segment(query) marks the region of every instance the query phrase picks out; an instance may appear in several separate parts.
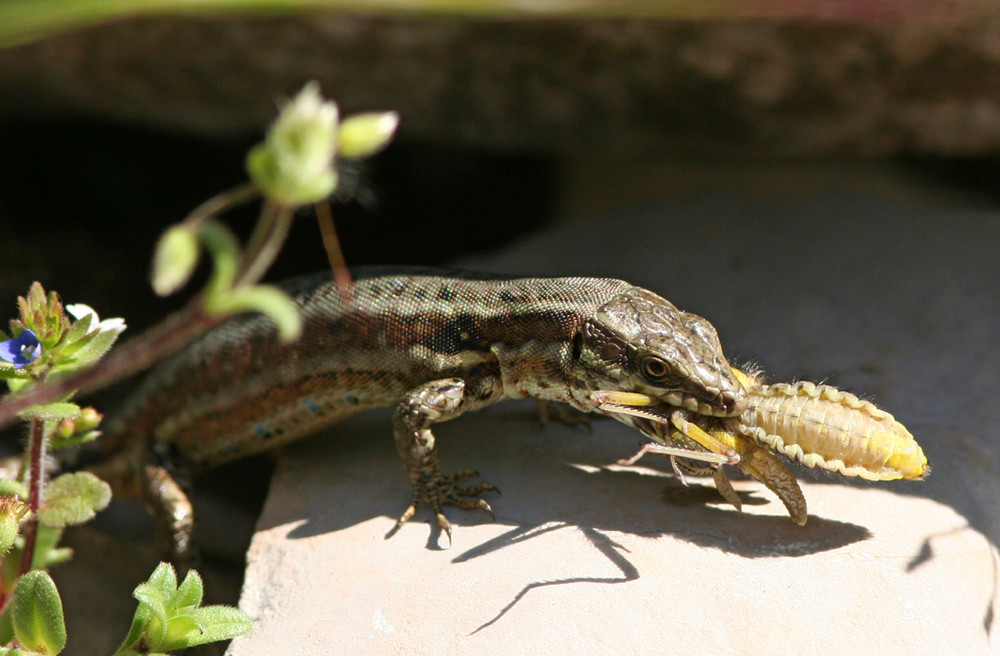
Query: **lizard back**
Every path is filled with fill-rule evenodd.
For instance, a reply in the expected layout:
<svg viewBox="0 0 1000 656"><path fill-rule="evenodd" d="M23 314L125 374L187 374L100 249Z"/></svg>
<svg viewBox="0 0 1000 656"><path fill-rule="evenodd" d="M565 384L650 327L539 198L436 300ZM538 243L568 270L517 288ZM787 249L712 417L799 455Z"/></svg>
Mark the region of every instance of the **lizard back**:
<svg viewBox="0 0 1000 656"><path fill-rule="evenodd" d="M599 278L507 278L436 270L370 268L355 271L355 286L345 295L325 276L306 276L283 285L301 308L304 322L302 338L291 344L280 344L271 321L257 314L237 317L217 326L184 350L155 367L110 428L111 437L125 433L128 440L148 440L168 447L194 468L209 467L242 456L274 448L366 410L393 405L418 384L441 378L459 377L466 381L469 410L509 397L524 396L571 402L573 341L584 321L602 304L633 287L624 281Z"/></svg>

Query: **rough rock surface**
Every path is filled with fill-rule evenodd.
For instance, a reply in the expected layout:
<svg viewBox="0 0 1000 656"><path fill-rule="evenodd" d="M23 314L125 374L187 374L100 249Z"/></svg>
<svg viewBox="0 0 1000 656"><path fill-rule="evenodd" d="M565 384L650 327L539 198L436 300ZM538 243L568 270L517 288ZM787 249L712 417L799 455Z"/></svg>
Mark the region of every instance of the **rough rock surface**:
<svg viewBox="0 0 1000 656"><path fill-rule="evenodd" d="M797 468L812 515L805 528L792 524L775 498L754 481L736 483L745 503L742 515L723 503L708 481L683 488L654 457L626 469L612 463L632 453L639 440L616 421L595 421L591 430L556 424L539 429L531 405L507 404L440 426L438 436L446 468L475 467L504 492L492 501L498 521L454 510L455 545L444 552L424 513L389 540L382 539L408 500L407 480L395 456L385 415L365 416L283 456L251 550L241 606L258 621L253 633L231 644L231 656L277 653L292 646L301 654L716 653L771 654L982 654L998 648L996 549L1000 533L1000 447L995 390L1000 388L996 246L1000 239L995 203L964 194L928 192L920 179L890 169L829 166L714 170L646 166L643 175L592 165L571 176L568 188L596 190L569 211L576 219L550 228L502 254L464 264L507 272L606 274L643 284L715 322L731 359L754 359L776 379L822 379L873 399L907 424L927 452L934 470L926 482L855 483ZM614 205L603 205L600 194L617 182ZM660 181L657 192L639 182ZM630 196L630 182L645 191Z"/></svg>
<svg viewBox="0 0 1000 656"><path fill-rule="evenodd" d="M540 20L484 18L461 20L437 16L383 17L314 13L297 16L132 19L100 25L0 51L0 119L96 116L213 135L256 133L272 119L275 102L292 94L305 80L314 79L347 110L396 109L403 115L402 137L495 148L574 153L595 149L751 156L914 153L995 153L1000 141L1000 9L983 2L919 3L886 1L853 12L849 3L802 3L802 13L725 11L687 20L587 19Z"/></svg>

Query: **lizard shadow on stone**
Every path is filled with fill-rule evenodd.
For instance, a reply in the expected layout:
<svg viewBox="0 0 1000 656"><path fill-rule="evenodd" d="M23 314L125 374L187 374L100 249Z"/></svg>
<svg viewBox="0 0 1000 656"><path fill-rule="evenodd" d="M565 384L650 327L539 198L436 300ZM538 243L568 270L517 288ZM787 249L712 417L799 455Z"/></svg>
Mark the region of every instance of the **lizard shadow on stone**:
<svg viewBox="0 0 1000 656"><path fill-rule="evenodd" d="M673 477L605 467L629 452L629 443L610 422L592 435L571 427L546 428L543 439L525 439L518 434L538 434L537 426L514 421L486 421L469 431L472 420L439 427L443 467L451 471L458 465L481 470L484 478L499 487L503 495L484 494L496 513L496 523L513 525L512 530L465 553L460 558L473 558L529 537L547 525L567 525L599 531L618 531L652 537L667 535L688 542L751 558L799 556L835 549L871 537L863 526L811 516L806 527L795 526L782 507L764 488L740 494L746 506L771 503L774 516L738 513L721 499L711 482L684 487ZM262 529L298 522L287 537L297 539L332 532L381 516L395 519L411 499L407 479L389 441L373 439L367 430L338 439L315 442L289 454L279 469L279 476L306 485L303 496L269 501L278 511L266 511L259 524ZM452 522L458 545L463 528L491 521L485 513L446 507L444 511ZM403 530L432 530L429 546L438 538L431 513L422 508ZM371 430L385 435L387 427L371 424ZM465 433L465 437L452 437L449 432ZM285 485L277 485L279 498Z"/></svg>
<svg viewBox="0 0 1000 656"><path fill-rule="evenodd" d="M522 600L532 590L548 586L576 584L582 583L615 584L626 583L638 579L640 575L638 569L626 558L622 552L627 550L608 536L592 529L581 528L593 546L621 571L622 577L574 577L557 580L541 581L528 584L503 607L494 617L480 625L471 634L477 633L496 623ZM459 557L454 562L460 562L469 558ZM553 526L544 530L554 530L562 527Z"/></svg>
<svg viewBox="0 0 1000 656"><path fill-rule="evenodd" d="M706 548L711 548L748 558L797 557L837 549L872 537L869 529L855 524L811 516L806 527L797 526L786 516L779 502L771 502L779 514L766 516L741 513L729 506L709 484L684 487L676 479L654 477L629 471L601 469L581 479L581 487L598 485L586 498L595 501L594 508L576 508L571 512L556 512L540 507L516 509L521 520L508 532L465 551L456 561L470 560L514 543L540 535L548 526L572 526L585 531L620 531L652 538L667 536ZM623 508L619 494L607 492L608 488L626 491L634 506ZM767 499L742 493L744 505L768 504ZM500 512L497 521L504 522L504 514ZM543 491L538 498L545 500Z"/></svg>

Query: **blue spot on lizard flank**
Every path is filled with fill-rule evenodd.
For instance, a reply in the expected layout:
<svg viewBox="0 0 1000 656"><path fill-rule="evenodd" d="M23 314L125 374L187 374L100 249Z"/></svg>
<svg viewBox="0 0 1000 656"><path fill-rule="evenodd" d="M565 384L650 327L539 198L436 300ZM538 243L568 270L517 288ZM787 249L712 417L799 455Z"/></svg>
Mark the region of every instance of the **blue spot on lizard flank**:
<svg viewBox="0 0 1000 656"><path fill-rule="evenodd" d="M263 438L267 438L271 436L273 431L273 427L269 424L255 424L254 428L255 432L259 437Z"/></svg>
<svg viewBox="0 0 1000 656"><path fill-rule="evenodd" d="M345 396L346 401L351 404L355 404L359 403L358 397L353 393L348 392Z"/></svg>
<svg viewBox="0 0 1000 656"><path fill-rule="evenodd" d="M305 397L302 401L308 409L311 412L315 414L319 413L320 409L319 405L313 400Z"/></svg>

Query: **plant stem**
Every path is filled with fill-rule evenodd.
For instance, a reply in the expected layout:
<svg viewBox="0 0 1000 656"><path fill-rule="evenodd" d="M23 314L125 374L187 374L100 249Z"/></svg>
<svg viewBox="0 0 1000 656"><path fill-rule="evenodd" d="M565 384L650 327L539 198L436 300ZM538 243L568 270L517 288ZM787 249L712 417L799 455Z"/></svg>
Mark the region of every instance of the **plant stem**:
<svg viewBox="0 0 1000 656"><path fill-rule="evenodd" d="M350 272L347 267L335 226L330 202L328 200L316 204L315 208L317 219L328 260L331 266L333 277L341 294L342 301L345 305L350 301L353 282Z"/></svg>
<svg viewBox="0 0 1000 656"><path fill-rule="evenodd" d="M196 225L207 219L215 216L239 204L247 201L259 195L259 191L250 183L245 183L215 195L202 203L189 213L183 222Z"/></svg>
<svg viewBox="0 0 1000 656"><path fill-rule="evenodd" d="M260 279L273 262L284 243L294 218L294 208L266 200L257 224L248 244L244 260L233 286L238 287L254 284Z"/></svg>
<svg viewBox="0 0 1000 656"><path fill-rule="evenodd" d="M134 340L128 341L91 367L55 382L39 385L20 395L0 402L0 428L10 425L20 412L32 406L53 402L73 393L85 394L144 370L153 363L177 350L213 325L222 321L226 317L214 317L204 313L201 295L190 300L187 306ZM265 202L247 254L234 286L251 285L260 278L273 261L284 242L293 218L293 208ZM256 196L259 192L251 184L245 184L219 194L198 206L185 220L195 225L232 206Z"/></svg>
<svg viewBox="0 0 1000 656"><path fill-rule="evenodd" d="M200 295L191 300L186 307L138 337L125 343L91 367L54 382L38 385L25 393L0 403L0 428L14 422L20 412L30 407L56 401L74 392L85 394L143 370L159 359L175 351L222 319L205 315L201 307L202 301Z"/></svg>
<svg viewBox="0 0 1000 656"><path fill-rule="evenodd" d="M27 519L24 529L24 546L20 571L22 575L31 570L38 527L38 511L40 507L44 482L44 463L45 453L44 422L38 418L31 422L28 453L29 467L28 485L29 487L28 504L31 510L31 517Z"/></svg>

